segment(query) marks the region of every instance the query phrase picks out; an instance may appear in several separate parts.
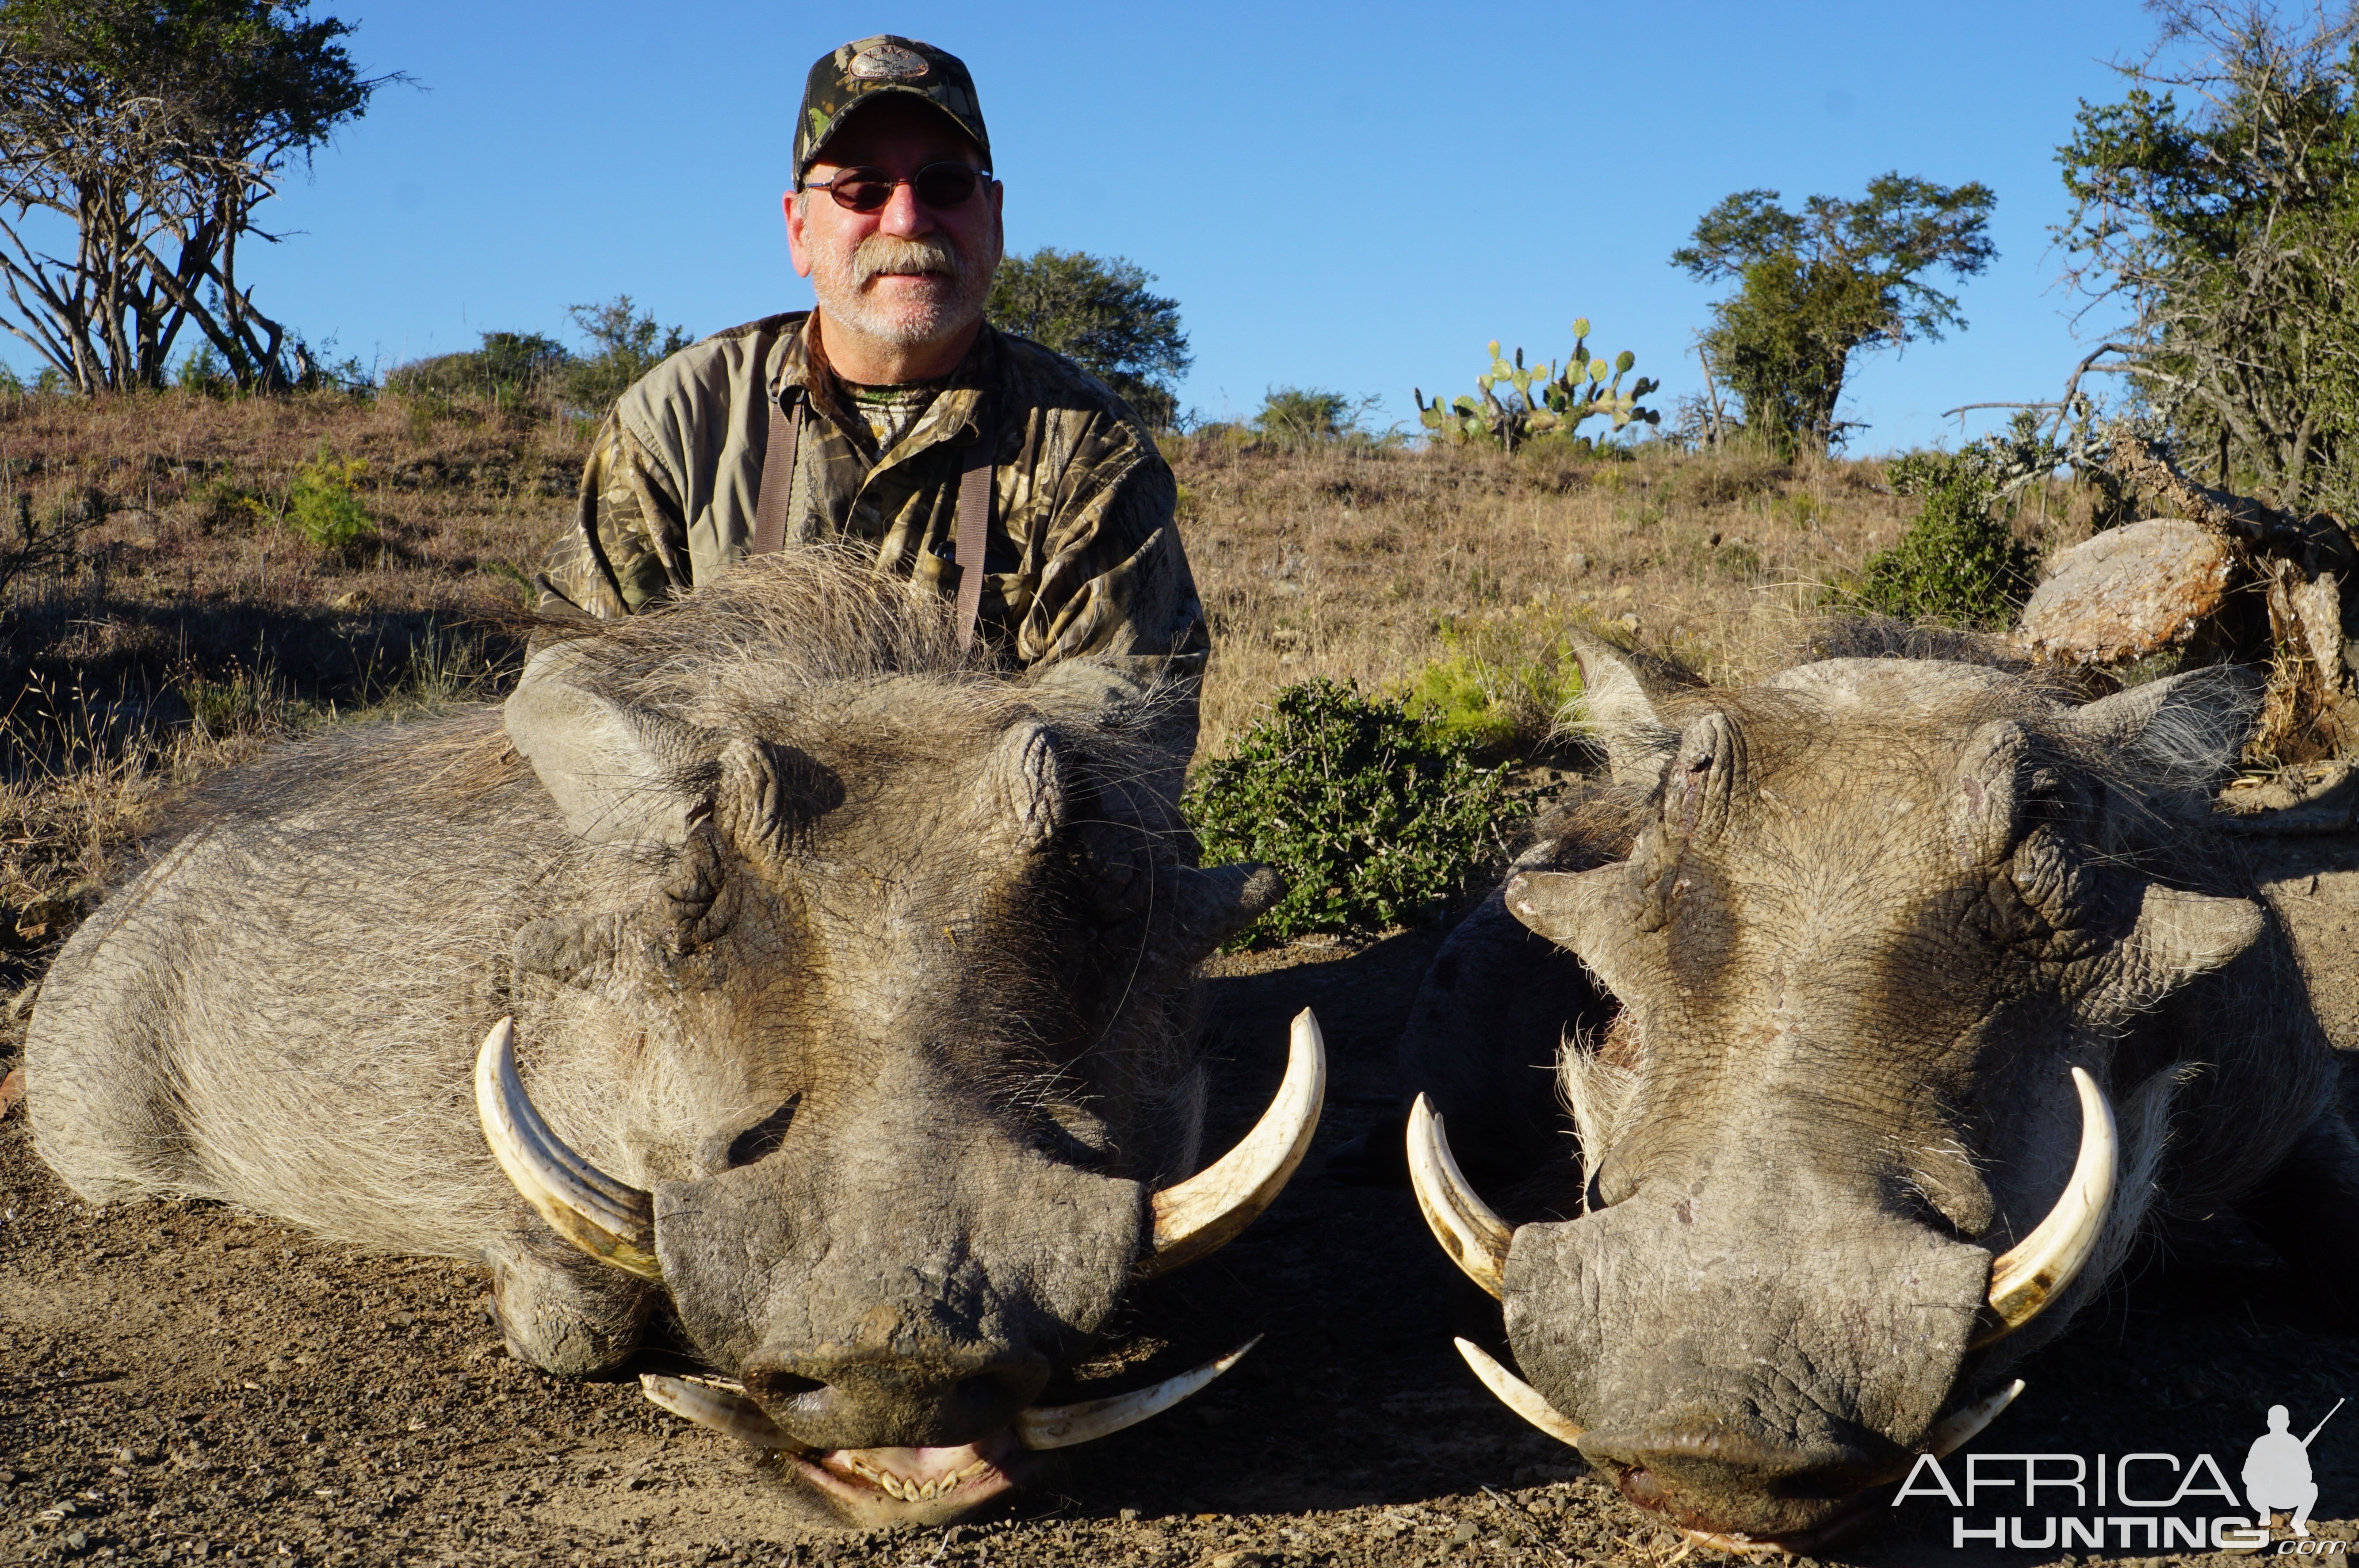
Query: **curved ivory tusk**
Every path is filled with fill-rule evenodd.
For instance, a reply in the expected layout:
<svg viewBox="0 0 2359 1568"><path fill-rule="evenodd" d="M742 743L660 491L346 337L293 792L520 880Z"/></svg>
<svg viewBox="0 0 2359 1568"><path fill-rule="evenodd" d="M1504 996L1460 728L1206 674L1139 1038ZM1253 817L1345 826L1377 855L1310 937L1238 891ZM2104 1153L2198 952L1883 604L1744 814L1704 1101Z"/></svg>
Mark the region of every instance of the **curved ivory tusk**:
<svg viewBox="0 0 2359 1568"><path fill-rule="evenodd" d="M806 1453L813 1451L787 1434L767 1417L754 1400L734 1385L720 1379L679 1377L642 1373L640 1379L644 1396L658 1407L690 1421L722 1432L758 1447Z"/></svg>
<svg viewBox="0 0 2359 1568"><path fill-rule="evenodd" d="M1308 1007L1293 1018L1288 1069L1269 1108L1247 1136L1213 1165L1152 1196L1152 1245L1136 1269L1141 1278L1157 1276L1200 1258L1229 1242L1275 1201L1308 1151L1322 1109L1326 1075L1324 1040L1313 1013Z"/></svg>
<svg viewBox="0 0 2359 1568"><path fill-rule="evenodd" d="M1509 1409L1545 1433L1567 1444L1577 1447L1585 1431L1557 1411L1541 1394L1512 1373L1477 1345L1463 1338L1455 1338L1453 1344L1479 1379Z"/></svg>
<svg viewBox="0 0 2359 1568"><path fill-rule="evenodd" d="M1408 1136L1408 1155L1412 1183L1419 1207L1441 1247L1462 1270L1495 1299L1504 1297L1504 1270L1514 1233L1475 1193L1461 1171L1450 1149L1440 1116L1422 1093L1413 1105Z"/></svg>
<svg viewBox="0 0 2359 1568"><path fill-rule="evenodd" d="M1189 1399L1223 1374L1261 1342L1261 1334L1221 1357L1147 1388L1126 1394L1060 1406L1027 1409L1018 1414L1014 1424L1016 1437L1025 1448L1037 1451L1078 1445L1103 1438L1142 1421Z"/></svg>
<svg viewBox="0 0 2359 1568"><path fill-rule="evenodd" d="M505 1017L487 1035L479 1049L474 1075L477 1106L486 1143L506 1173L528 1203L560 1235L592 1256L642 1278L661 1279L661 1269L656 1256L651 1195L600 1171L551 1132L530 1102L516 1070L513 1019Z"/></svg>
<svg viewBox="0 0 2359 1568"><path fill-rule="evenodd" d="M2023 1391L2026 1384L2017 1378L1997 1391L1954 1412L1939 1421L1927 1435L1923 1448L1937 1458L1944 1458L1975 1437Z"/></svg>
<svg viewBox="0 0 2359 1568"><path fill-rule="evenodd" d="M2114 1114L2102 1091L2085 1071L2075 1065L2071 1072L2080 1097L2082 1125L2080 1152L2066 1188L2050 1212L2029 1236L1994 1260L1986 1298L1995 1321L1974 1340L1974 1348L1986 1345L2028 1323L2073 1280L2090 1257L2104 1231L2116 1181L2119 1154Z"/></svg>

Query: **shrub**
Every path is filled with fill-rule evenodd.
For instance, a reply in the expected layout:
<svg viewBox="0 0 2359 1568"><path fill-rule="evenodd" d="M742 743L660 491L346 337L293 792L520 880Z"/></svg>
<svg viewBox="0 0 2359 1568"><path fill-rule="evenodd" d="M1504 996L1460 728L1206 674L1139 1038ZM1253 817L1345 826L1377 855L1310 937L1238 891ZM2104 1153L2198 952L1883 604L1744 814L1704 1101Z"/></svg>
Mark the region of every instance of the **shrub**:
<svg viewBox="0 0 2359 1568"><path fill-rule="evenodd" d="M1506 830L1531 807L1531 793L1512 787L1502 769L1477 767L1465 746L1409 715L1401 705L1321 679L1281 691L1269 715L1249 726L1232 753L1207 765L1185 803L1209 864L1265 861L1288 878L1288 895L1236 940L1239 946L1320 931L1372 930L1438 920L1476 870L1504 855Z"/></svg>
<svg viewBox="0 0 2359 1568"><path fill-rule="evenodd" d="M289 489L281 519L322 550L341 550L375 536L374 522L353 489L355 482L366 475L368 465L364 460L333 458L323 446L313 461L300 466Z"/></svg>
<svg viewBox="0 0 2359 1568"><path fill-rule="evenodd" d="M181 361L175 375L176 385L184 391L206 397L225 397L236 389L237 385L230 365L212 345L208 344L188 354Z"/></svg>
<svg viewBox="0 0 2359 1568"><path fill-rule="evenodd" d="M664 358L688 345L690 341L683 327L659 328L653 314L638 311L632 298L625 293L602 305L576 304L567 310L578 328L596 345L593 353L573 358L564 367L559 384L563 399L576 408L603 415L621 393Z"/></svg>
<svg viewBox="0 0 2359 1568"><path fill-rule="evenodd" d="M1890 463L1889 475L1896 493L1921 497L1919 517L1894 545L1870 558L1853 597L1854 607L1908 621L1994 629L2006 625L2028 592L2035 558L1997 512L2003 485L1991 448L1979 443L1954 453L1932 452L1909 454Z"/></svg>
<svg viewBox="0 0 2359 1568"><path fill-rule="evenodd" d="M482 333L482 346L477 350L440 355L397 366L384 377L386 389L404 396L449 397L471 395L518 401L543 394L565 371L572 358L561 344L543 334L492 332Z"/></svg>
<svg viewBox="0 0 2359 1568"><path fill-rule="evenodd" d="M1520 615L1468 628L1453 622L1440 628L1445 655L1424 665L1398 692L1405 710L1446 741L1497 755L1530 750L1547 741L1558 715L1581 690L1578 666L1563 639L1560 619Z"/></svg>

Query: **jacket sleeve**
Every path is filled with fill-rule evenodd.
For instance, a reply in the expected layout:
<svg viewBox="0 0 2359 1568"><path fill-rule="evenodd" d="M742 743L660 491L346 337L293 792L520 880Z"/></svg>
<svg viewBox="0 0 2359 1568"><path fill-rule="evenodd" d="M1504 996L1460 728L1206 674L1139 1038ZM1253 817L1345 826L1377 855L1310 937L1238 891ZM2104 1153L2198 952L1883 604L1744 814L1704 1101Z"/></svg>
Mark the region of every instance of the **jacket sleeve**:
<svg viewBox="0 0 2359 1568"><path fill-rule="evenodd" d="M1080 451L1057 482L1039 583L1016 634L1016 656L1027 666L1084 657L1105 659L1150 659L1165 662L1177 674L1201 667L1207 647L1203 613L1176 526L1177 484L1160 455L1124 422L1109 419L1082 439Z"/></svg>
<svg viewBox="0 0 2359 1568"><path fill-rule="evenodd" d="M611 413L600 430L582 474L572 527L553 544L539 579L542 613L562 615L571 611L609 619L631 614L691 586L683 509L655 464Z"/></svg>

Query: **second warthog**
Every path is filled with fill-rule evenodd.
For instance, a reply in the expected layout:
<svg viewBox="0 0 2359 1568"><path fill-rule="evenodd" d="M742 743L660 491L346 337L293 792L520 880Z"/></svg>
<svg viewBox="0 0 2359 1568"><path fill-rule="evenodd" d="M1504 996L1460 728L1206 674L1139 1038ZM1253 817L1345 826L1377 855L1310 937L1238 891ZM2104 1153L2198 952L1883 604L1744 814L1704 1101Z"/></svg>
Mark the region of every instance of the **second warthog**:
<svg viewBox="0 0 2359 1568"><path fill-rule="evenodd" d="M1842 658L1799 666L1743 691L1672 682L1599 645L1581 649L1589 719L1612 772L1549 816L1515 874L1440 954L1406 1042L1411 1173L1434 1229L1465 1270L1501 1300L1518 1377L1470 1343L1466 1358L1511 1407L1577 1448L1636 1503L1723 1547L1808 1547L1915 1464L1967 1441L2021 1388L2009 1369L2101 1288L2150 1220L2239 1210L2342 1303L2359 1279L2359 1156L2297 948L2208 803L2249 729L2260 683L2237 669L2212 668L2084 703L2024 672L1955 659ZM1547 1177L1545 1055L1570 1030L1556 1075L1571 1116L1558 1183ZM1529 1223L1506 1225L1455 1163L1445 1130L1511 1208ZM1579 959L1579 970L1530 950L1510 916ZM1502 1011L1519 980L1549 1040Z"/></svg>
<svg viewBox="0 0 2359 1568"><path fill-rule="evenodd" d="M552 1371L584 1375L624 1364L658 1312L716 1377L647 1378L658 1403L777 1452L782 1475L854 1519L946 1519L974 1512L1023 1478L1029 1453L1099 1436L1185 1396L1216 1367L1136 1393L1042 1405L1043 1391L1086 1354L1131 1280L1210 1251L1270 1201L1299 1159L1317 1117L1324 1065L1307 1014L1278 1102L1238 1149L1197 1172L1205 1087L1190 1033L1194 964L1279 891L1267 872L1185 866L1168 803L1185 753L1157 701L1107 668L1071 663L1035 680L993 673L955 653L947 615L855 563L794 554L746 565L675 610L593 631L539 652L505 708L328 736L223 777L193 805L173 845L78 931L43 985L27 1046L28 1100L40 1153L86 1199L206 1194L386 1250L482 1258L514 1354Z"/></svg>

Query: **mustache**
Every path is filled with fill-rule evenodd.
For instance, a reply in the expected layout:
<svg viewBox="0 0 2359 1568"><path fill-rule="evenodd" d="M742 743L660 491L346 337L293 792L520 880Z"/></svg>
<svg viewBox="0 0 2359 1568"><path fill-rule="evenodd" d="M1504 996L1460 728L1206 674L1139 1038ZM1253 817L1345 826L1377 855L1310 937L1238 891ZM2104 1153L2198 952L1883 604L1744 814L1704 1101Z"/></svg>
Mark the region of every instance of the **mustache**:
<svg viewBox="0 0 2359 1568"><path fill-rule="evenodd" d="M943 235L936 234L909 238L877 234L867 236L857 245L852 261L855 287L882 275L942 275L955 279L963 276L962 257Z"/></svg>

